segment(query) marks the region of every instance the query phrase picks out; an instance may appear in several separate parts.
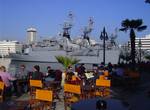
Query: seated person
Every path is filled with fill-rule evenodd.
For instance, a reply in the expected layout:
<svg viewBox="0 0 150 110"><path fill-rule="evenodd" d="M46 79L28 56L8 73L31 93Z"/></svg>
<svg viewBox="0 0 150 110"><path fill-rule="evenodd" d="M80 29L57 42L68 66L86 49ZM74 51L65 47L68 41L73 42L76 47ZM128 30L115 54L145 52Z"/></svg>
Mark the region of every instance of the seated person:
<svg viewBox="0 0 150 110"><path fill-rule="evenodd" d="M60 70L55 70L55 81L60 81L61 83L62 77L62 71Z"/></svg>
<svg viewBox="0 0 150 110"><path fill-rule="evenodd" d="M79 78L76 74L75 76L75 72L72 76L72 78L71 83L76 84L80 84L81 82L80 76Z"/></svg>
<svg viewBox="0 0 150 110"><path fill-rule="evenodd" d="M17 79L15 78L14 78L9 74L11 73L6 72L6 70L5 66L1 66L0 69L0 76L2 81L4 82L5 86L5 91L4 92L5 96L11 96L11 89L12 87L10 81L13 81Z"/></svg>
<svg viewBox="0 0 150 110"><path fill-rule="evenodd" d="M28 88L28 83L27 82L29 70L28 72L25 65L20 65L20 66L19 70L15 73L17 74L15 75L18 80L23 80L21 81L20 81L16 82L18 81L14 82L14 85L22 87L20 88L21 90L21 92L24 92L22 93L27 92ZM15 83L16 83L16 84L15 85ZM16 86L16 88L17 88L17 87ZM18 90L17 89L17 91L18 91Z"/></svg>
<svg viewBox="0 0 150 110"><path fill-rule="evenodd" d="M98 75L100 75L104 74L104 67L103 66L99 66L98 69Z"/></svg>
<svg viewBox="0 0 150 110"><path fill-rule="evenodd" d="M72 84L79 84L81 80L76 74L75 76L75 73L71 71L69 72L67 72L66 77L66 82Z"/></svg>
<svg viewBox="0 0 150 110"><path fill-rule="evenodd" d="M53 71L49 65L47 68L48 73L47 71L45 78L45 81L54 81L55 79L55 74L56 76L55 71L54 69Z"/></svg>
<svg viewBox="0 0 150 110"><path fill-rule="evenodd" d="M21 66L20 64L20 67L18 71L17 70L16 74L19 78L23 79L27 78L27 76L29 72L26 68L26 66L22 64Z"/></svg>
<svg viewBox="0 0 150 110"><path fill-rule="evenodd" d="M35 65L33 68L33 72L30 73L30 79L35 80L43 80L43 74L44 73L40 72L40 66L39 65Z"/></svg>
<svg viewBox="0 0 150 110"><path fill-rule="evenodd" d="M124 70L119 64L118 66L115 70L116 75L120 77L123 77L124 75Z"/></svg>
<svg viewBox="0 0 150 110"><path fill-rule="evenodd" d="M77 73L78 71L78 75L80 78L84 78L85 77L84 73L86 72L86 67L85 69L84 64L81 64L78 68L78 69Z"/></svg>

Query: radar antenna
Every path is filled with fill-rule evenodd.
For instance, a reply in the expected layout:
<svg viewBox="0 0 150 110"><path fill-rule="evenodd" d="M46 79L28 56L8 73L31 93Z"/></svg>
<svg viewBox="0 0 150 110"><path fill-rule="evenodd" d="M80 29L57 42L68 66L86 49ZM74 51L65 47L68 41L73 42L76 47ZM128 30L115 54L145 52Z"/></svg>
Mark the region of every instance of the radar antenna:
<svg viewBox="0 0 150 110"><path fill-rule="evenodd" d="M68 19L65 23L64 21L63 28L63 35L61 36L68 38L70 40L71 40L70 36L70 32L73 25L72 24L73 20L73 16L72 12L69 12L68 17Z"/></svg>
<svg viewBox="0 0 150 110"><path fill-rule="evenodd" d="M89 36L93 29L93 25L94 23L92 18L91 16L88 22L88 26L85 26L83 30L83 39L89 40L88 41L90 45L90 37Z"/></svg>

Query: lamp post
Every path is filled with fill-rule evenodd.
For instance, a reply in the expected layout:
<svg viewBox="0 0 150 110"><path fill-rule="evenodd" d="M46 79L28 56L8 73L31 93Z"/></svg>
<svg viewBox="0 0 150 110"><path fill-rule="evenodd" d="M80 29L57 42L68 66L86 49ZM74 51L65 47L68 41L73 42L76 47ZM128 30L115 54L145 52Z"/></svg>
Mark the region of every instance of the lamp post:
<svg viewBox="0 0 150 110"><path fill-rule="evenodd" d="M104 26L102 33L101 31L100 40L103 40L103 62L105 66L105 41L108 40L108 36L106 30L105 32L105 28Z"/></svg>
<svg viewBox="0 0 150 110"><path fill-rule="evenodd" d="M139 39L139 44L138 42L139 50L139 60L141 63L141 48L142 46L141 39Z"/></svg>

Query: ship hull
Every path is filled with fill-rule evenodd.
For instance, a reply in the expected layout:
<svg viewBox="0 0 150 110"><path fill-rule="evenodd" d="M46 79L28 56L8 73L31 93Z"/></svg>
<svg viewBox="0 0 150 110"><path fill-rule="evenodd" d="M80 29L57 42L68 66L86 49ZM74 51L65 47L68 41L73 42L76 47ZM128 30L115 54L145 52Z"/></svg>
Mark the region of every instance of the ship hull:
<svg viewBox="0 0 150 110"><path fill-rule="evenodd" d="M78 63L94 64L101 64L99 63L103 62L103 51L101 51L103 50L99 51L99 55L93 56L85 56L77 55L79 56L75 55L76 56L72 55L68 55L70 54L65 51L46 51L40 52L36 51L38 52L33 52L29 54L12 54L10 55L12 60L15 61L19 61L34 62L44 62L57 63L57 61L55 57L56 56L60 55L64 56L68 56L79 59L81 61ZM120 51L118 50L107 50L106 53L105 60L106 64L110 62L113 64L117 64L118 63Z"/></svg>

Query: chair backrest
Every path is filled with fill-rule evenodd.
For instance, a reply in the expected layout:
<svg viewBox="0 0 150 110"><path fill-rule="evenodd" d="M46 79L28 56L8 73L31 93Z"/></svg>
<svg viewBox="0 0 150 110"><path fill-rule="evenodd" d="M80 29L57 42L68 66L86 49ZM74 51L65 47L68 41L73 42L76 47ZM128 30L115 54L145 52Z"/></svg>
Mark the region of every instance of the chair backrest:
<svg viewBox="0 0 150 110"><path fill-rule="evenodd" d="M30 86L33 87L38 87L42 88L43 84L42 86L42 81L40 80L30 80Z"/></svg>
<svg viewBox="0 0 150 110"><path fill-rule="evenodd" d="M36 89L36 98L37 100L46 101L52 102L53 98L53 92L50 90L44 90Z"/></svg>
<svg viewBox="0 0 150 110"><path fill-rule="evenodd" d="M76 76L74 74L72 77L72 81L76 81Z"/></svg>
<svg viewBox="0 0 150 110"><path fill-rule="evenodd" d="M3 92L4 88L4 82L0 81L0 90L2 90Z"/></svg>
<svg viewBox="0 0 150 110"><path fill-rule="evenodd" d="M105 70L104 72L104 76L108 77L109 75L109 74L108 70Z"/></svg>
<svg viewBox="0 0 150 110"><path fill-rule="evenodd" d="M0 81L0 102L3 102L3 97L4 89L5 85L4 87L4 82Z"/></svg>
<svg viewBox="0 0 150 110"><path fill-rule="evenodd" d="M104 80L105 78L105 76L104 75L100 75L99 78L100 80Z"/></svg>
<svg viewBox="0 0 150 110"><path fill-rule="evenodd" d="M96 86L97 86L110 87L111 85L111 81L110 80L102 79L104 80L100 79L102 80L98 79L96 81Z"/></svg>
<svg viewBox="0 0 150 110"><path fill-rule="evenodd" d="M68 92L77 94L81 94L81 86L80 85L68 84L64 84L64 92Z"/></svg>

